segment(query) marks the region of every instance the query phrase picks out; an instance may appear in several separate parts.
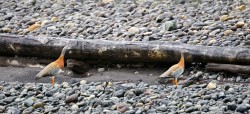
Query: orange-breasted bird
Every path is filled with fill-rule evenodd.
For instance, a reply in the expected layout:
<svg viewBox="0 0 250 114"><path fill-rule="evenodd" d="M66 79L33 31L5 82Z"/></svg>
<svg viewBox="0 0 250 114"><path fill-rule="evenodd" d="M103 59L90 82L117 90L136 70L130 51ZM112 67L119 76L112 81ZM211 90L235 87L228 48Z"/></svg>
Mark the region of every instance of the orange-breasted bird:
<svg viewBox="0 0 250 114"><path fill-rule="evenodd" d="M177 86L178 86L178 77L181 76L184 71L185 67L184 52L181 52L181 57L180 61L176 64L170 67L167 71L160 75L160 77L174 77L173 83Z"/></svg>
<svg viewBox="0 0 250 114"><path fill-rule="evenodd" d="M69 46L65 46L62 50L61 54L57 60L53 62L48 65L42 70L37 74L35 78L38 79L42 77L49 76L51 76L51 82L53 86L54 84L54 76L58 74L63 70L64 66L64 56L67 50L71 48Z"/></svg>

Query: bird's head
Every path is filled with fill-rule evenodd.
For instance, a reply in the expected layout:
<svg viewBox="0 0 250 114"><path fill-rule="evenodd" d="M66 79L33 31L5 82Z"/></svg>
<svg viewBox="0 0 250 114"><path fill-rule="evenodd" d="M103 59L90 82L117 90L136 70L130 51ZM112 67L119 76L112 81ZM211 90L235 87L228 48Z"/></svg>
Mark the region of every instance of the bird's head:
<svg viewBox="0 0 250 114"><path fill-rule="evenodd" d="M188 50L184 49L182 50L181 51L181 56L184 56L185 53L188 53Z"/></svg>
<svg viewBox="0 0 250 114"><path fill-rule="evenodd" d="M72 48L70 46L66 46L62 48L64 49L62 50L68 50Z"/></svg>
<svg viewBox="0 0 250 114"><path fill-rule="evenodd" d="M61 54L61 55L65 55L66 51L72 48L70 47L72 46L66 46L64 47L63 48Z"/></svg>

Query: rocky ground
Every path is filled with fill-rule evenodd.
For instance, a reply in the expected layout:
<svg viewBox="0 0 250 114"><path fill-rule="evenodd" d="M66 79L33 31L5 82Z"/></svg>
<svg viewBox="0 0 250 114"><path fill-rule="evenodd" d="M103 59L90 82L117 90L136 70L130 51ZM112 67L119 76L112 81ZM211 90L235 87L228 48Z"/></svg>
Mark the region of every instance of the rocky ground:
<svg viewBox="0 0 250 114"><path fill-rule="evenodd" d="M222 85L210 84L195 84L181 89L174 86L158 85L150 85L144 82L131 83L117 82L108 82L104 83L100 82L94 82L86 83L87 81L83 80L79 82L70 83L64 82L61 84L56 84L53 87L51 84L37 83L30 83L8 82L1 81L0 84L1 91L0 92L0 113L16 114L21 113L26 114L33 113L37 114L42 113L74 114L98 114L102 113L113 114L118 114L122 113L129 114L141 114L145 113L152 114L157 113L161 114L164 113L169 114L184 113L203 114L207 113L211 114L234 113L250 113L250 89L249 91L250 85L236 84L226 84Z"/></svg>
<svg viewBox="0 0 250 114"><path fill-rule="evenodd" d="M90 114L97 114L101 113L114 114L118 114L122 113L129 114L158 113L160 114L165 113L169 114L184 113L204 114L205 113L250 113L250 78L238 75L228 75L221 73L210 73L195 69L187 69L183 77L201 76L201 80L187 87L183 87L181 84L177 87L172 84L160 84L154 83L164 69L159 70L158 68L144 70L136 68L130 69L124 68L120 69L114 68L110 68L109 70L93 69L88 72L94 74L90 77L78 78L72 78L60 75L56 77L56 83L53 87L50 83L49 77L45 77L39 80L34 80L34 75L41 69L35 68L1 67L0 67L0 113L9 113L16 114L21 113L26 114L33 113L37 114L42 113L75 114L83 113ZM180 80L181 82L185 80Z"/></svg>
<svg viewBox="0 0 250 114"><path fill-rule="evenodd" d="M0 0L0 32L4 33L20 35L50 36L77 39L102 39L118 41L155 41L155 40L179 42L196 45L219 46L236 46L250 48L250 10L248 0L244 0L241 2L237 0L224 0L219 1L207 0L123 0L120 1L116 0L103 0L105 3L92 0ZM0 113L12 113L16 114L21 113L27 114L32 113L65 113L70 114L87 113L91 114L104 113L110 114L123 113L129 114L158 113L176 114L177 113L192 113L196 114L211 113L250 113L250 78L246 75L215 73L206 73L203 69L197 70L187 67L186 70L190 74L184 76L198 75L202 75L202 80L210 80L206 82L199 82L187 87L176 87L172 85L156 84L149 83L155 79L166 69L158 70L132 70L129 74L124 71L114 70L113 73L108 70L103 70L100 68L95 69L100 77L86 78L78 78L74 80L68 77L60 78L55 86L47 83L50 79L43 79L39 81L34 81L32 77L38 70L21 69L2 67L0 69ZM126 80L135 80L133 81L119 81L122 74ZM107 80L115 78L118 74L117 80L109 81ZM29 76L29 78L20 78L20 76Z"/></svg>
<svg viewBox="0 0 250 114"><path fill-rule="evenodd" d="M220 46L234 46L249 47L250 34L250 19L249 21L250 11L248 0L243 0L243 2L236 0L165 0L115 0L112 2L107 2L113 0L103 0L105 3L92 0L14 0L0 0L0 32L5 33L24 35L35 35L50 36L81 39L102 39L119 41L123 40L130 41L151 41L155 40L172 41L197 45Z"/></svg>

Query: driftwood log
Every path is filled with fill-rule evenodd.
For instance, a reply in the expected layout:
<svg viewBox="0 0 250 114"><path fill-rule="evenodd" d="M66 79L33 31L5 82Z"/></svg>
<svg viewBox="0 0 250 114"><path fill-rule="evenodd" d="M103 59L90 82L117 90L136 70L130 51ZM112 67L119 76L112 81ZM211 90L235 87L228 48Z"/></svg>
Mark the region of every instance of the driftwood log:
<svg viewBox="0 0 250 114"><path fill-rule="evenodd" d="M89 40L58 38L50 37L28 36L16 36L12 35L0 34L0 55L5 56L15 56L36 57L57 58L60 54L62 47L66 45L72 45L72 53L66 54L66 58L69 58L81 60L95 60L117 62L172 62L174 63L180 60L180 54L181 50L186 50L189 52L184 54L185 56L186 62L200 62L204 63L211 62L215 63L246 64L250 64L250 49L247 48L231 47L196 46L192 45L173 42L156 41L144 42L120 41L94 40Z"/></svg>
<svg viewBox="0 0 250 114"><path fill-rule="evenodd" d="M213 63L209 63L205 66L205 70L209 71L220 72L225 72L241 74L250 74L250 66L248 65L242 65L226 64L221 64Z"/></svg>

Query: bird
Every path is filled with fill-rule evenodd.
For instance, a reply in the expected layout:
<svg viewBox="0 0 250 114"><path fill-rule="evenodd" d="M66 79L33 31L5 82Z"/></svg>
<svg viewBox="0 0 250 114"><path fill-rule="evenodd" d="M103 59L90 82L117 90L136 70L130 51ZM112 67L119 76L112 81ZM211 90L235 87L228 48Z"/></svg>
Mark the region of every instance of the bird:
<svg viewBox="0 0 250 114"><path fill-rule="evenodd" d="M55 80L54 82L55 78L55 75L59 74L61 71L62 73L62 71L64 67L64 56L67 50L71 49L70 48L69 46L67 46L63 47L63 48L60 55L58 59L53 62L52 62L49 64L35 76L35 79L40 79L41 77L50 76L51 76L51 82L53 86L55 82Z"/></svg>
<svg viewBox="0 0 250 114"><path fill-rule="evenodd" d="M181 57L178 63L170 67L169 69L159 76L160 78L165 77L173 77L175 78L171 81L177 86L178 86L178 77L181 76L184 71L185 67L184 52L185 52L187 51L182 51L181 53Z"/></svg>

